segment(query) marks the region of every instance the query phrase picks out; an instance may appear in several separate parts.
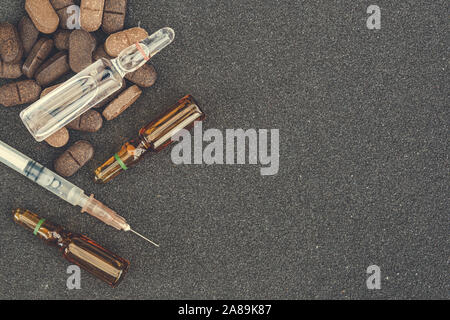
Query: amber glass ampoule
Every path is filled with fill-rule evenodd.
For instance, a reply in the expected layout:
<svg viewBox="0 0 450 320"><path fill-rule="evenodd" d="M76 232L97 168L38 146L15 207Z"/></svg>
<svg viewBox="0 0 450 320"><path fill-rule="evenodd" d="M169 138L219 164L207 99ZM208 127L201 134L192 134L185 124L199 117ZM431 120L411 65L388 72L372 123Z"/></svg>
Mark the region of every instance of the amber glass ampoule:
<svg viewBox="0 0 450 320"><path fill-rule="evenodd" d="M159 151L172 143L172 137L182 129L188 129L192 127L195 121L200 121L204 119L205 115L199 107L197 103L191 95L187 95L180 100L166 112L156 119L140 129L138 138L127 142L122 146L120 150L99 167L95 170L95 181L99 183L106 183L131 166L138 162L147 151Z"/></svg>
<svg viewBox="0 0 450 320"><path fill-rule="evenodd" d="M17 209L13 211L13 217L14 221L32 231L36 235L50 245L58 247L62 253L64 258L70 262L79 266L96 277L104 281L113 287L117 286L122 280L128 270L130 262L114 254L86 236L68 231L59 226L48 221L27 210L21 209Z"/></svg>

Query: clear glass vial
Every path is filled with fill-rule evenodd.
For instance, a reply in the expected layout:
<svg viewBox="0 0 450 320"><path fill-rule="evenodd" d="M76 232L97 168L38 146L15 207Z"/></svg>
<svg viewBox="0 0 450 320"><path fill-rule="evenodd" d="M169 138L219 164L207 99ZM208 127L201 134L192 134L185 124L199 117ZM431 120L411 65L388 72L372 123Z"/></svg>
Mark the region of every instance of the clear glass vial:
<svg viewBox="0 0 450 320"><path fill-rule="evenodd" d="M136 70L146 63L149 59L172 42L175 35L171 28L163 28L142 41L131 46L121 52L117 58L110 60L102 58L92 64L67 81L56 89L22 111L20 116L26 127L37 141L42 141L115 92L121 88L125 74Z"/></svg>

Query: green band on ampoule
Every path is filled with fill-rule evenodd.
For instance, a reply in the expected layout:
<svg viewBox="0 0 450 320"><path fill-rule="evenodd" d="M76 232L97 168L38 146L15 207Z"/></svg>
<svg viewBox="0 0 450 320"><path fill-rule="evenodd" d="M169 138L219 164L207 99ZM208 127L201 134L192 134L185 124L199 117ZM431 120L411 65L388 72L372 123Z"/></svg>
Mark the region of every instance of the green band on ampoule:
<svg viewBox="0 0 450 320"><path fill-rule="evenodd" d="M127 170L128 168L122 160L117 154L116 152L114 155L114 157L119 164L123 170Z"/></svg>
<svg viewBox="0 0 450 320"><path fill-rule="evenodd" d="M46 219L41 219L36 225L36 226L33 232L34 235L38 235L37 234L41 226L45 220Z"/></svg>

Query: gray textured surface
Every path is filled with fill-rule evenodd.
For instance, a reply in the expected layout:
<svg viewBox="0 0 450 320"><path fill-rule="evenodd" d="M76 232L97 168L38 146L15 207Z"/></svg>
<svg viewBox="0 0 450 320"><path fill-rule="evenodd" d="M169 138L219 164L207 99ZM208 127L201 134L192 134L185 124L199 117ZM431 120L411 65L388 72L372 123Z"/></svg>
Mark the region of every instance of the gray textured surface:
<svg viewBox="0 0 450 320"><path fill-rule="evenodd" d="M3 165L0 169L2 191L0 232L0 298L163 299L170 298L449 298L448 135L448 38L448 1L214 1L130 0L126 26L140 25L151 31L169 25L177 31L176 42L153 60L160 75L157 85L145 91L135 106L94 134L71 133L71 143L81 138L90 140L96 148L94 159L70 180L118 211L138 230L161 243L161 249L153 248L131 234L117 232L67 204ZM188 92L198 99L208 116L203 128L280 128L280 173L271 177L260 176L258 166L176 166L171 163L169 150L148 157L136 167L106 186L92 184L92 171L141 127ZM58 253L12 222L10 210L17 206L31 209L74 231L85 233L132 262L131 270L122 284L114 290L83 272L81 290L66 290L66 262ZM52 162L62 151L35 142L24 128L17 115L24 107L2 108L0 138L52 169ZM1 1L0 20L16 23L24 13L23 1ZM365 289L366 267L372 264L380 265L382 272L382 289L376 292ZM371 3L382 7L382 30L375 32L366 29L366 8Z"/></svg>

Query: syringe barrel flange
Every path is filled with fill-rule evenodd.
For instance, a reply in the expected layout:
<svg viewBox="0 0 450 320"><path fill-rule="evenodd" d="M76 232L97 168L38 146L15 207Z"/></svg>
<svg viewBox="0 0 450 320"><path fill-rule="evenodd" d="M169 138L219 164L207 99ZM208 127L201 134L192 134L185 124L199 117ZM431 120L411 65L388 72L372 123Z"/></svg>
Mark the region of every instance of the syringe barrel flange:
<svg viewBox="0 0 450 320"><path fill-rule="evenodd" d="M82 207L81 212L86 212L102 221L107 224L119 230L127 231L131 230L129 225L124 218L119 215L113 210L106 206L102 203L94 198L92 193Z"/></svg>

